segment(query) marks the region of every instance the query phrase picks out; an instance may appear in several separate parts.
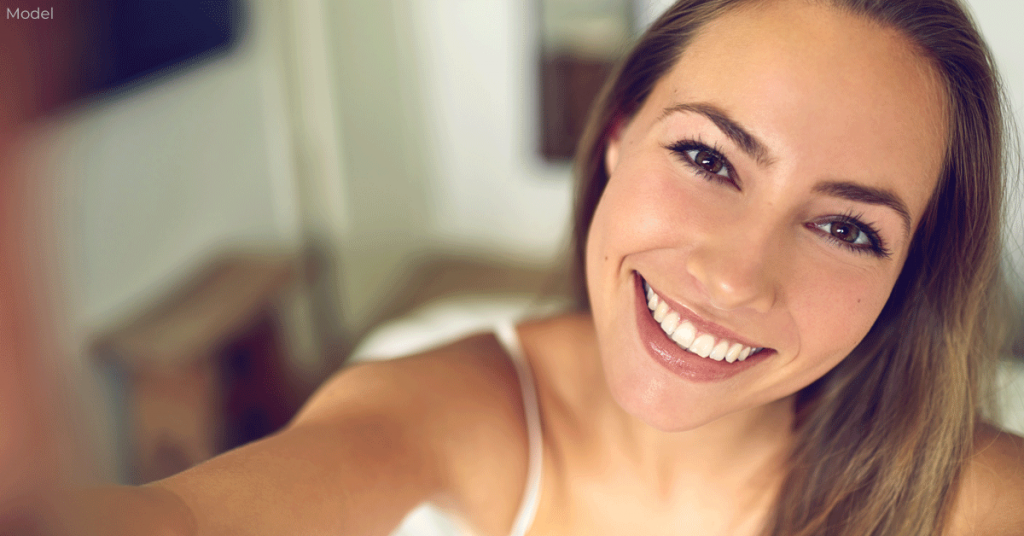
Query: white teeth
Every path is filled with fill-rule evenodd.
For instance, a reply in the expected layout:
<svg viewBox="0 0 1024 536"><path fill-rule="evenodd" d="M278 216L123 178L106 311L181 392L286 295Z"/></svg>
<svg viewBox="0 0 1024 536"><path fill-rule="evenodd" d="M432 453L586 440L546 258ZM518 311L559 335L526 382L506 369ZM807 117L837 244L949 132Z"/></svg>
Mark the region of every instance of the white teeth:
<svg viewBox="0 0 1024 536"><path fill-rule="evenodd" d="M667 335L682 348L700 356L730 363L743 360L763 349L758 347L748 347L741 344L725 340L716 340L713 336L706 334L698 335L694 325L690 322L682 319L680 314L672 310L669 305L658 296L645 281L643 285L648 301L648 307L656 321Z"/></svg>
<svg viewBox="0 0 1024 536"><path fill-rule="evenodd" d="M678 313L672 311L662 320L661 325L662 329L667 335L671 336L680 324L680 317Z"/></svg>
<svg viewBox="0 0 1024 536"><path fill-rule="evenodd" d="M709 357L715 343L713 337L707 334L703 334L696 338L693 344L689 349L692 352L703 357Z"/></svg>
<svg viewBox="0 0 1024 536"><path fill-rule="evenodd" d="M672 340L684 348L689 348L693 343L696 336L696 331L693 325L687 321L683 321L677 329L672 333L671 338Z"/></svg>
<svg viewBox="0 0 1024 536"><path fill-rule="evenodd" d="M726 354L725 358L727 362L732 363L736 361L741 353L743 349L743 345L738 343L734 343L729 349Z"/></svg>
<svg viewBox="0 0 1024 536"><path fill-rule="evenodd" d="M649 309L653 311L657 306L660 300L651 287L645 281L643 284L645 289L648 302Z"/></svg>
<svg viewBox="0 0 1024 536"><path fill-rule="evenodd" d="M730 345L728 341L723 341L718 342L714 347L709 357L717 361L720 361L724 359L728 350Z"/></svg>
<svg viewBox="0 0 1024 536"><path fill-rule="evenodd" d="M658 323L662 322L670 310L668 305L664 302L657 303L657 305L653 315L655 319Z"/></svg>

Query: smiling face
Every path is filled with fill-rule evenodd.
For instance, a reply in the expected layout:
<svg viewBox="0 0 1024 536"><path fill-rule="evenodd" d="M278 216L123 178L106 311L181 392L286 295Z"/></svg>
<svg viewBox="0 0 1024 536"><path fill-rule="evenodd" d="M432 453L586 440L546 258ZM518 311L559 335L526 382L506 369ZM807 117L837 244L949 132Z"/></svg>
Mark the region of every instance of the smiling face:
<svg viewBox="0 0 1024 536"><path fill-rule="evenodd" d="M616 131L605 153L609 180L594 215L587 241L585 270L604 371L613 396L624 409L659 430L690 429L736 411L757 408L795 393L837 365L866 335L885 304L904 263L913 233L938 180L945 143L945 98L937 75L901 36L856 16L804 2L789 1L731 11L705 26L632 117Z"/></svg>

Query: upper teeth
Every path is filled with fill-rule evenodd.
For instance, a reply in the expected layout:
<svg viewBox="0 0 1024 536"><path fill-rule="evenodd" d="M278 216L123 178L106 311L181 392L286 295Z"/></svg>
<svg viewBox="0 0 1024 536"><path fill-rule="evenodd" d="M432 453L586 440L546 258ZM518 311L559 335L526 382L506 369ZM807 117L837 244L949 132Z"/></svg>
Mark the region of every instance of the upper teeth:
<svg viewBox="0 0 1024 536"><path fill-rule="evenodd" d="M718 361L724 360L730 363L744 360L750 355L757 352L762 348L746 346L723 339L717 339L709 334L699 333L691 322L682 319L680 314L670 308L668 304L659 297L645 281L644 287L648 301L648 308L665 333L682 348L700 356Z"/></svg>

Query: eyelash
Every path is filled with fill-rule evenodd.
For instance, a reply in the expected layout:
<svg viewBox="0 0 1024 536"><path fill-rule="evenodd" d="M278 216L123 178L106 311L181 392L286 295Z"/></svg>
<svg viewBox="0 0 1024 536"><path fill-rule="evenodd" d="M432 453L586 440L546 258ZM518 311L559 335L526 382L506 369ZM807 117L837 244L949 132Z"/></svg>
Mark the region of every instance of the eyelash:
<svg viewBox="0 0 1024 536"><path fill-rule="evenodd" d="M827 239L839 246L859 254L870 254L880 258L889 258L892 254L874 225L863 220L863 215L845 213L840 215L808 224L809 227L823 235ZM728 185L740 189L735 179L735 171L728 159L723 155L721 149L716 146L709 146L695 139L687 139L678 141L665 147L669 151L673 152L700 176L709 181ZM863 246L854 245L839 239L817 227L820 225L837 223L847 224L854 226L867 236L871 245ZM693 151L707 152L721 160L723 169L727 172L728 177L708 171L696 163L688 154Z"/></svg>
<svg viewBox="0 0 1024 536"><path fill-rule="evenodd" d="M809 224L812 228L820 233L827 239L841 246L857 253L864 253L873 255L879 258L889 258L892 254L874 225L863 220L863 215L845 213L838 216L834 216ZM852 225L856 227L867 236L871 245L863 246L854 245L839 239L827 232L822 230L817 226L830 223L840 223Z"/></svg>
<svg viewBox="0 0 1024 536"><path fill-rule="evenodd" d="M681 159L699 175L703 178L710 181L729 185L739 189L738 185L734 179L735 175L735 171L728 159L723 155L721 150L717 146L713 147L707 145L697 140L681 140L667 146L665 148L674 153ZM688 153L693 151L706 152L710 153L721 160L724 169L729 175L725 176L710 172L700 166L690 157Z"/></svg>

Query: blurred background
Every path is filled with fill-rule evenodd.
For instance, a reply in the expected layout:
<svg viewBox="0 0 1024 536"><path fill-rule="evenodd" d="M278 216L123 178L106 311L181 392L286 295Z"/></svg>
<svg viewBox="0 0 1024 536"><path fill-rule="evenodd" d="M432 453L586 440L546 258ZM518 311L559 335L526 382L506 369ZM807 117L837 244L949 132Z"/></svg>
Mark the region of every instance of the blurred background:
<svg viewBox="0 0 1024 536"><path fill-rule="evenodd" d="M53 267L47 278L60 337L52 370L76 402L73 421L93 478L139 483L173 473L227 448L260 437L284 423L313 388L353 353L381 351L403 326L452 324L452 310L469 311L470 323L555 300L566 264L572 189L570 156L590 100L623 47L670 2L651 0L214 0L168 1L112 0L52 14L73 38L71 92L19 130L18 172L42 188L31 216L45 238L34 245ZM1024 4L1002 0L971 0L971 6L998 59L1017 117L1024 116L1024 39L1015 24L1024 17ZM1020 173L1013 186L1009 264L1016 293L1024 295L1024 216ZM1024 390L1004 389L1024 409ZM1 25L26 24L8 17Z"/></svg>

